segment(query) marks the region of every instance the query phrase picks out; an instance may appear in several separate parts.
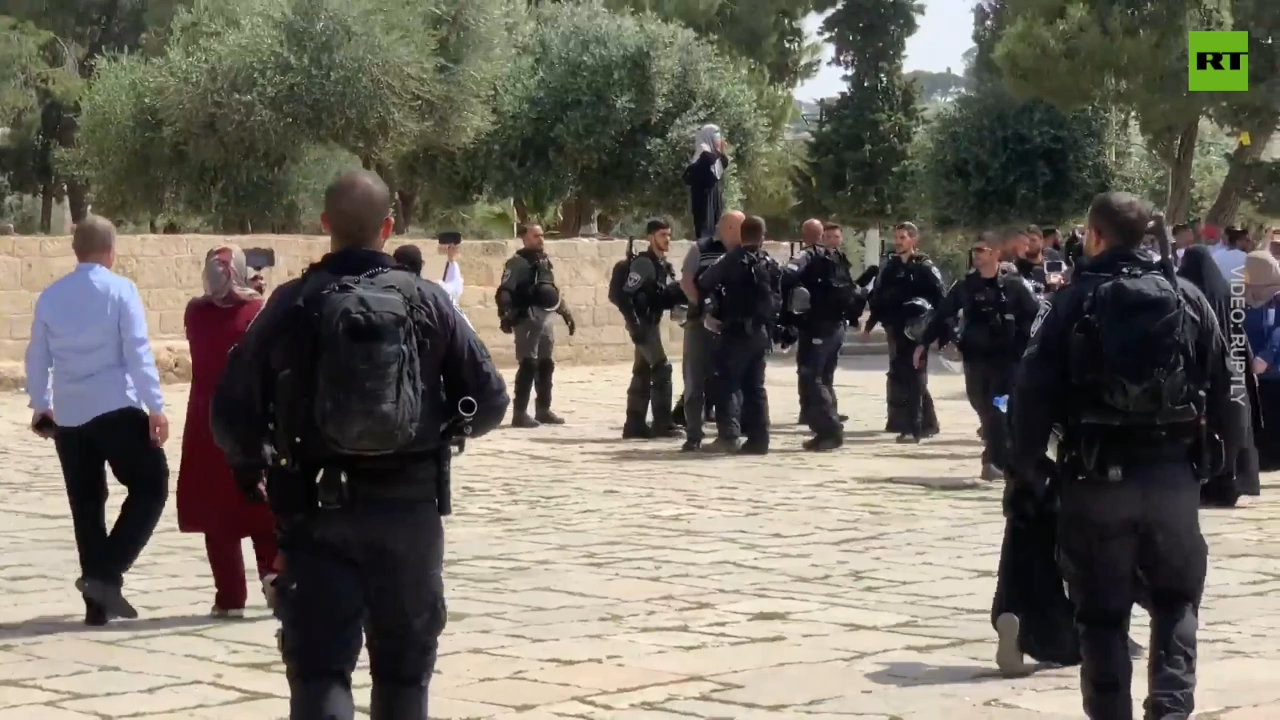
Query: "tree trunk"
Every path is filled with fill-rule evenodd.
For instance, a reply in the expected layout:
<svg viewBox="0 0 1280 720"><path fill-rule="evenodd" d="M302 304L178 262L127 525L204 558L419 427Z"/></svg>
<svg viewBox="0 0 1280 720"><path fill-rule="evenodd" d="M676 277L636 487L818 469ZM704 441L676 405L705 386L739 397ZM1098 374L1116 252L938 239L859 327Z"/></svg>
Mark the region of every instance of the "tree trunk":
<svg viewBox="0 0 1280 720"><path fill-rule="evenodd" d="M522 200L514 199L513 202L513 207L515 211L518 224L527 225L530 220L530 212L528 207Z"/></svg>
<svg viewBox="0 0 1280 720"><path fill-rule="evenodd" d="M53 207L54 207L54 189L52 184L46 184L41 187L41 211L39 223L39 228L40 232L46 234L51 231Z"/></svg>
<svg viewBox="0 0 1280 720"><path fill-rule="evenodd" d="M1242 199L1243 194L1248 185L1253 165L1261 159L1275 131L1273 126L1251 134L1251 145L1238 145L1229 160L1229 169L1218 194L1205 219L1205 224L1217 227L1223 227L1234 224Z"/></svg>
<svg viewBox="0 0 1280 720"><path fill-rule="evenodd" d="M405 190L399 190L397 193L399 211L403 219L403 224L406 232L412 225L414 221L414 214L416 203L417 193Z"/></svg>
<svg viewBox="0 0 1280 720"><path fill-rule="evenodd" d="M617 224L617 218L610 214L602 211L597 217L597 229L600 234L610 235Z"/></svg>
<svg viewBox="0 0 1280 720"><path fill-rule="evenodd" d="M591 223L594 217L594 208L590 202L578 197L572 197L561 204L561 219L558 225L559 237L568 238L578 237L583 227Z"/></svg>
<svg viewBox="0 0 1280 720"><path fill-rule="evenodd" d="M79 179L69 179L66 183L66 192L72 223L79 223L84 220L88 213L88 185Z"/></svg>
<svg viewBox="0 0 1280 720"><path fill-rule="evenodd" d="M406 220L401 196L397 189L394 175L389 166L380 162L374 165L374 170L387 185L392 199L392 212L394 224L394 232L398 235L403 235L407 233L408 225Z"/></svg>
<svg viewBox="0 0 1280 720"><path fill-rule="evenodd" d="M1198 138L1199 124L1198 120L1186 124L1178 135L1177 142L1170 159L1168 193L1165 211L1168 221L1172 224L1187 222L1190 207L1194 153Z"/></svg>

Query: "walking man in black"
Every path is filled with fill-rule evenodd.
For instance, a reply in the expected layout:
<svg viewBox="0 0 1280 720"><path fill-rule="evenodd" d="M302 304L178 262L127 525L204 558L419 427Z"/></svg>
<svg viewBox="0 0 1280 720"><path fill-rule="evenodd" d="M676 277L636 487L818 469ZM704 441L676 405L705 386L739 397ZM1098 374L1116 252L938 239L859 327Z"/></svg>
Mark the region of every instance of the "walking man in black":
<svg viewBox="0 0 1280 720"><path fill-rule="evenodd" d="M894 254L883 263L873 288L870 300L871 311L862 333L863 342L869 342L871 332L878 323L883 323L889 347L889 364L887 393L888 417L885 432L897 434L899 443L918 443L921 439L938 433L938 424L932 398L927 389L927 354L924 362L917 364L914 358L917 344L905 335L906 307L913 299L922 299L935 309L942 300L945 292L940 271L925 255L918 252L919 231L913 223L902 223L894 228Z"/></svg>
<svg viewBox="0 0 1280 720"><path fill-rule="evenodd" d="M967 396L979 419L984 443L981 478L988 481L1002 478L1006 466L1007 434L1007 417L995 404L995 399L1009 394L1013 375L1030 335L1030 330L1041 304L1018 273L1002 269L994 239L988 232L978 236L971 249L972 268L948 293L914 352L916 366L923 365L926 348L934 342L950 340L951 328L958 315L962 318L955 342L963 357Z"/></svg>
<svg viewBox="0 0 1280 720"><path fill-rule="evenodd" d="M1234 457L1240 440L1230 403L1243 400L1244 383L1234 376L1214 311L1195 285L1174 276L1162 217L1154 225L1163 261L1155 265L1139 254L1151 217L1141 200L1125 193L1100 194L1090 206L1084 239L1085 269L1041 308L1011 397L1012 454L1005 506L1010 517L1034 517L1048 490L1042 464L1053 426L1062 427L1065 455L1060 502L1059 557L1074 606L1081 647L1081 686L1085 714L1092 720L1132 720L1131 665L1127 636L1131 610L1145 586L1152 621L1145 717L1149 720L1186 720L1194 711L1197 615L1205 582L1207 550L1198 522L1200 480L1219 472L1223 457Z"/></svg>
<svg viewBox="0 0 1280 720"><path fill-rule="evenodd" d="M442 571L444 544L442 516L450 513L450 441L459 434L479 438L501 422L510 400L486 349L441 287L403 270L381 249L392 230L389 188L373 173L357 172L342 176L326 190L322 223L332 238L332 252L275 291L231 357L213 404L212 429L244 492L261 500L265 471L267 493L278 522L284 569L277 583L286 669L291 693L290 720L350 720L355 716L351 679L363 641L367 644L372 681L370 717L374 720L417 720L428 716L427 693L446 616Z"/></svg>

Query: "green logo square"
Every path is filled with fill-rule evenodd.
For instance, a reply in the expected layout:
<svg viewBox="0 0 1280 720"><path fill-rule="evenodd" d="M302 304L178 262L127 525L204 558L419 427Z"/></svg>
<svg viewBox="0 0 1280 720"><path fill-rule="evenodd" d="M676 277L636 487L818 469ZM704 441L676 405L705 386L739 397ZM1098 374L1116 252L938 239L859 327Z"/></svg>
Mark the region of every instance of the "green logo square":
<svg viewBox="0 0 1280 720"><path fill-rule="evenodd" d="M1190 32L1188 41L1189 57L1189 92L1247 92L1249 88L1249 67L1248 63L1249 37L1247 32Z"/></svg>

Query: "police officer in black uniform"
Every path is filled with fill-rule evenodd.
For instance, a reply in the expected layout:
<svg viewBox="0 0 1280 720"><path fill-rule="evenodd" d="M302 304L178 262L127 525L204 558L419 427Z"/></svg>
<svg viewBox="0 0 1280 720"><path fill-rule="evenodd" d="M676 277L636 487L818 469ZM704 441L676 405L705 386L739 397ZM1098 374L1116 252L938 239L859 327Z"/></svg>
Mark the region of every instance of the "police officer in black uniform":
<svg viewBox="0 0 1280 720"><path fill-rule="evenodd" d="M822 243L808 246L795 255L783 271L782 290L789 316L795 317L798 326L797 361L801 401L801 417L814 433L813 437L802 446L809 451L825 451L841 447L844 437L842 419L838 412L833 385L835 368L838 362L848 315L854 310L856 290L850 264L840 248L841 236L836 232L826 231L818 236Z"/></svg>
<svg viewBox="0 0 1280 720"><path fill-rule="evenodd" d="M672 368L663 346L661 322L664 312L683 302L684 298L675 279L674 270L666 258L671 242L671 225L663 219L650 219L646 227L647 248L632 260L623 290L621 307L628 332L636 348L631 381L627 394L626 418L623 429L623 438L681 437L682 433L672 420ZM653 426L645 422L651 405Z"/></svg>
<svg viewBox="0 0 1280 720"><path fill-rule="evenodd" d="M721 337L716 357L718 401L717 440L710 449L717 452L767 455L769 448L769 414L765 378L765 363L781 304L780 287L781 269L763 249L766 227L762 218L751 216L741 226L741 245L727 253L701 276L697 288L703 300L706 326ZM745 435L745 444L739 436L739 432Z"/></svg>
<svg viewBox="0 0 1280 720"><path fill-rule="evenodd" d="M512 423L513 427L532 428L544 424L563 424L564 420L551 410L554 369L554 320L557 315L563 319L571 336L576 332L576 324L570 311L565 305L555 282L552 263L544 250L543 229L537 225L521 225L516 232L524 245L506 264L495 298L502 332L515 335L515 354L519 364L514 383L514 405ZM528 405L531 393L536 388L535 415L528 415Z"/></svg>
<svg viewBox="0 0 1280 720"><path fill-rule="evenodd" d="M927 387L927 363L916 366L914 359L915 344L904 333L904 313L907 303L918 297L936 308L945 295L941 273L926 255L917 252L919 230L913 223L898 224L894 229L894 254L882 262L870 299L871 312L862 332L863 343L869 341L872 329L879 323L885 324L890 360L887 387L888 418L885 432L899 434L898 442L917 442L938 432L938 424L933 402Z"/></svg>
<svg viewBox="0 0 1280 720"><path fill-rule="evenodd" d="M729 211L721 217L716 237L699 240L691 247L682 264L679 284L688 301L688 315L684 330L683 367L686 440L682 449L686 452L698 451L704 438L703 427L709 405L714 404L719 396L715 389L715 358L720 338L705 327L704 318L703 295L699 286L700 277L727 252L740 246L740 230L746 215L738 211ZM729 417L724 422L736 422Z"/></svg>
<svg viewBox="0 0 1280 720"><path fill-rule="evenodd" d="M449 514L448 468L449 436L472 413L466 428L476 438L499 425L509 403L505 386L486 349L440 287L400 269L381 249L392 230L389 189L373 172L345 174L326 190L323 223L332 238L332 250L301 277L278 287L231 356L212 405L211 428L243 491L260 500L264 485L278 523L284 570L277 584L283 631L283 651L291 693L291 720L351 720L354 715L351 679L365 634L372 677L371 717L385 719L427 718L427 686L435 665L438 637L447 621L442 575L444 541L441 514ZM421 388L421 398L400 398L398 392L365 376L336 392L331 383L321 390L326 399L348 398L350 407L320 407L305 394L316 391L324 359L343 354L363 367L387 360L363 352L375 342L337 348L325 342L307 351L300 349L322 337L309 311L328 290L340 292L371 277L408 290L396 292L415 318L413 336L419 339L419 369L404 368ZM395 453L359 456L316 452L334 428L315 419L360 415L374 403L402 403L420 415L402 414L411 438ZM368 438L369 425L340 429L349 436ZM396 296L384 292L375 299L391 303Z"/></svg>
<svg viewBox="0 0 1280 720"><path fill-rule="evenodd" d="M962 318L955 342L963 357L967 397L979 418L984 442L981 477L985 480L1003 478L1007 451L1006 416L994 404L995 398L1009 395L1013 374L1029 339L1030 328L1041 306L1028 283L1008 266L1002 266L992 233L982 233L975 241L971 249L972 269L954 285L939 308L915 351L917 363L922 363L926 347L940 340L944 346L951 338L951 328L958 315Z"/></svg>
<svg viewBox="0 0 1280 720"><path fill-rule="evenodd" d="M1034 515L1045 494L1044 474L1038 471L1055 424L1062 426L1068 461L1061 469L1059 557L1074 606L1082 654L1081 682L1085 714L1093 720L1127 720L1132 717L1130 687L1132 667L1126 635L1132 607L1146 588L1152 631L1146 718L1153 719L1189 718L1194 706L1197 615L1205 581L1207 549L1198 524L1199 479L1209 477L1240 443L1231 408L1236 383L1213 309L1192 283L1174 278L1164 239L1163 267L1137 255L1150 217L1141 200L1125 193L1100 194L1090 206L1083 248L1089 261L1073 281L1046 302L1036 320L1011 398L1012 453L1005 512L1013 517ZM1167 233L1160 218L1155 225L1158 236Z"/></svg>

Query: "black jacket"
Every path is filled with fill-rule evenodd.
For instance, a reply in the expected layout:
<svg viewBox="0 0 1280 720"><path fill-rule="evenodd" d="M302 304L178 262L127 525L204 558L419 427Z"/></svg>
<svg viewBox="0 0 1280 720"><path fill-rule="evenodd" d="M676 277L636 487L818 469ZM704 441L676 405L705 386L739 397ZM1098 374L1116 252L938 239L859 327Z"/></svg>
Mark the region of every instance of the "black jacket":
<svg viewBox="0 0 1280 720"><path fill-rule="evenodd" d="M213 399L210 422L216 444L225 452L229 464L236 471L264 471L270 463L268 427L275 375L270 363L288 322L296 322L293 312L304 286L301 278L286 282L274 291L240 343L230 353L226 369ZM432 410L423 415L446 420L453 416L460 398L473 397L478 407L472 422L472 437L479 437L499 425L510 403L506 387L487 350L441 287L427 280L418 279L419 294L426 311L424 334L427 350L421 355L425 388L424 406ZM324 255L317 268L337 276L358 275L380 267L392 267L396 264L390 255L372 250L348 249Z"/></svg>
<svg viewBox="0 0 1280 720"><path fill-rule="evenodd" d="M1054 425L1067 423L1068 402L1072 388L1069 345L1071 333L1083 315L1085 302L1099 283L1129 265L1142 265L1154 270L1155 266L1130 251L1110 250L1088 260L1088 274L1075 275L1071 283L1044 301L1032 329L1030 342L1017 371L1009 405L1013 468L1022 473L1030 472L1045 454ZM1230 364L1225 340L1213 309L1198 288L1184 279L1179 279L1178 286L1195 318L1194 361L1203 370L1208 382L1206 389L1206 421L1210 430L1223 439L1229 457L1234 457L1243 441L1234 406L1236 389L1244 387L1243 382Z"/></svg>
<svg viewBox="0 0 1280 720"><path fill-rule="evenodd" d="M921 344L927 346L937 341L962 343L963 337L951 338L953 322L961 312L969 313L979 304L978 295L989 292L1003 294L1002 315L1010 316L1012 326L1008 335L1008 345L998 348L1000 358L1015 359L1022 356L1030 336L1031 327L1041 305L1022 276L1014 272L1002 272L993 278L983 278L975 268L969 271L961 280L955 283L935 312L933 319L921 339ZM977 353L976 357L966 357L967 360L979 360L993 348L961 348L966 353ZM983 318L967 317L963 321L966 329Z"/></svg>

